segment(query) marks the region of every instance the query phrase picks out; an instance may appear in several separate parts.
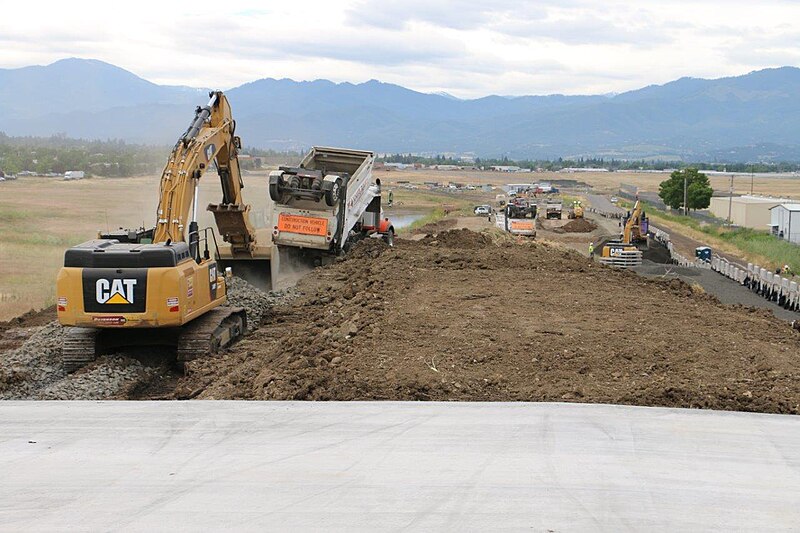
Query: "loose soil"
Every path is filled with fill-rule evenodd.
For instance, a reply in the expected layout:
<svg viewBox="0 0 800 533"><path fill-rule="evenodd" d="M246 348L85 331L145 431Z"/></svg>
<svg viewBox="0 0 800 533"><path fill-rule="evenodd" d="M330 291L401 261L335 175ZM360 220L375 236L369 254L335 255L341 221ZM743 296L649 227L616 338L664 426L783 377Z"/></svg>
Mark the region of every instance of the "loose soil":
<svg viewBox="0 0 800 533"><path fill-rule="evenodd" d="M422 235L446 231L454 228L457 224L459 219L455 217L441 219L435 222L429 223L415 229L410 232L414 235Z"/></svg>
<svg viewBox="0 0 800 533"><path fill-rule="evenodd" d="M274 306L264 317L261 328L225 354L191 363L188 375L179 381L174 396L224 399L518 401L564 401L701 408L799 414L800 410L800 334L767 311L727 305L678 279L654 280L599 265L562 246L510 239L500 233L453 230L425 236L420 241L399 241L393 249L376 240L365 240L346 257L304 279L297 288L303 294L291 303Z"/></svg>
<svg viewBox="0 0 800 533"><path fill-rule="evenodd" d="M589 233L597 229L597 225L593 223L585 218L578 218L570 221L566 224L561 227L560 229L565 232L572 233Z"/></svg>

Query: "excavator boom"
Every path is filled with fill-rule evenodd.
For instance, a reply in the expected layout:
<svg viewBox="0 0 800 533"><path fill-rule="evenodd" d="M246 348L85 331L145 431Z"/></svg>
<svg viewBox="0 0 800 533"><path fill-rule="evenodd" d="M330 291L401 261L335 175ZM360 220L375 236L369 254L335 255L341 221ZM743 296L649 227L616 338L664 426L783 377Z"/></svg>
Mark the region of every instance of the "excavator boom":
<svg viewBox="0 0 800 533"><path fill-rule="evenodd" d="M196 109L195 118L174 147L161 178L159 203L153 242L180 241L192 241L192 236L187 239L187 229L193 236L197 231L198 190L201 177L212 164L216 166L222 189L222 201L218 204L212 204L207 207L214 214L217 226L224 240L230 244L234 254L251 254L255 246L256 233L249 219L250 206L243 203L242 196L243 184L237 157L241 142L235 135L235 122L232 118L230 105L222 92L213 92L207 105Z"/></svg>

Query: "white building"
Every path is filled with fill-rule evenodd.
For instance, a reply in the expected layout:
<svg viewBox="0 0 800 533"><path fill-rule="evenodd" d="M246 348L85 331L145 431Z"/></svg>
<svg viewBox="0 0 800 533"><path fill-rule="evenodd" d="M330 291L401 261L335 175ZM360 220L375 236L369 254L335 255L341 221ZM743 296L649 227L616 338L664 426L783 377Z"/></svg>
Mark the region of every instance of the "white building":
<svg viewBox="0 0 800 533"><path fill-rule="evenodd" d="M731 197L725 196L715 196L711 198L709 209L712 215L720 219L726 220L730 214L731 222L739 226L763 231L770 223L770 210L774 207L784 203L792 203L791 199L744 195Z"/></svg>
<svg viewBox="0 0 800 533"><path fill-rule="evenodd" d="M784 239L794 243L800 244L800 203L785 203L770 208L771 220L771 229L773 234L781 236Z"/></svg>

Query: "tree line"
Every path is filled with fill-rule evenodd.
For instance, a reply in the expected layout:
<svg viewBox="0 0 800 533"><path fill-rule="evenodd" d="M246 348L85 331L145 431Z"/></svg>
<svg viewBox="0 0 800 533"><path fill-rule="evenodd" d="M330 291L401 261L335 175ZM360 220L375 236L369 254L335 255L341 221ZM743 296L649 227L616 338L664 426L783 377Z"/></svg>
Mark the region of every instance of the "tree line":
<svg viewBox="0 0 800 533"><path fill-rule="evenodd" d="M160 171L163 167L170 150L166 147L157 147L133 144L128 144L121 140L89 141L77 139L69 139L64 136L40 137L11 137L0 132L0 169L6 173L15 174L24 171L34 172L39 174L54 173L62 174L69 170L81 170L90 175L121 177Z"/></svg>
<svg viewBox="0 0 800 533"><path fill-rule="evenodd" d="M661 171L673 169L681 170L689 168L725 172L750 173L775 172L791 172L800 171L800 162L765 162L733 163L667 161L655 160L632 160L597 158L586 158L526 159L511 159L507 157L495 158L475 158L471 161L447 155L424 156L399 153L395 154L387 154L377 158L378 161L393 163L431 165L452 165L485 167L498 166L515 166L525 169L551 171L557 171L567 168L586 168L605 169L611 171Z"/></svg>

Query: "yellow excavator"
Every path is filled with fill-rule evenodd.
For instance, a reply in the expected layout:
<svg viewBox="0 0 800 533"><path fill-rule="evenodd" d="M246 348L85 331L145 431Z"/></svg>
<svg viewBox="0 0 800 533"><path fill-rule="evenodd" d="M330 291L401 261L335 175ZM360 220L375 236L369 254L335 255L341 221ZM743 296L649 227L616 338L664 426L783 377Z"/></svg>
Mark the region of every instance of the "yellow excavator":
<svg viewBox="0 0 800 533"><path fill-rule="evenodd" d="M613 259L625 255L621 252L627 252L641 250L647 248L648 238L649 220L646 215L641 202L637 199L632 210L623 220L623 230L620 239L607 242L602 248L601 253L601 258L608 259Z"/></svg>
<svg viewBox="0 0 800 533"><path fill-rule="evenodd" d="M212 228L199 229L197 221L199 182L211 165L215 166L222 186L222 202L208 206L224 239L229 245L224 255L226 260L269 261L270 247L259 244L249 217L250 206L243 203L241 178L237 154L242 142L235 135L235 125L227 99L221 91L211 92L208 105L196 109L194 119L174 147L161 177L156 223L153 228L100 234L98 238L68 249L57 279L57 310L59 322L68 327L63 346L63 360L68 371L73 371L93 360L99 354L116 348L140 345L165 345L177 348L177 362L185 362L218 350L242 337L247 327L245 311L241 308L227 306L227 283L232 271L219 265L220 251ZM269 267L265 267L264 276L269 276Z"/></svg>

